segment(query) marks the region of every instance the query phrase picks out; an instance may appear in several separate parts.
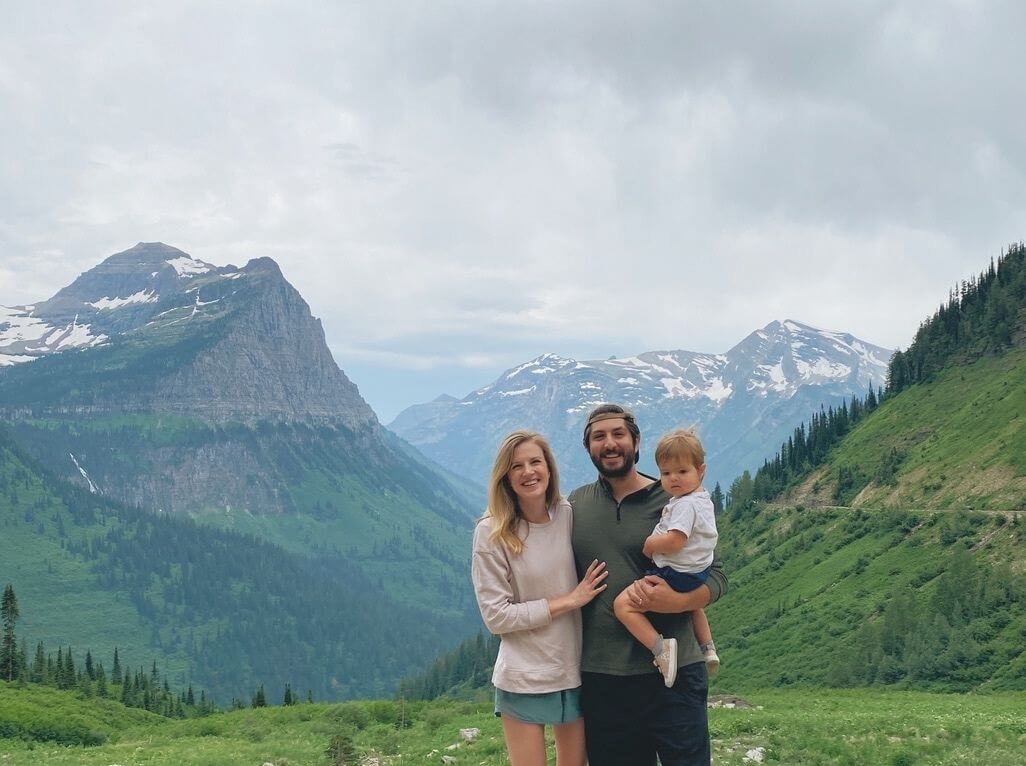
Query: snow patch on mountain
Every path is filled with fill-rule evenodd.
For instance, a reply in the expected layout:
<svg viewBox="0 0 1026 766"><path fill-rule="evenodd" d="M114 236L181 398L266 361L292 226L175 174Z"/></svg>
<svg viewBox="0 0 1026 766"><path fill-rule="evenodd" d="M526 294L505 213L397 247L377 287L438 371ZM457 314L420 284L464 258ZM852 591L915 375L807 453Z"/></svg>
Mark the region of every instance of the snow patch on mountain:
<svg viewBox="0 0 1026 766"><path fill-rule="evenodd" d="M174 268L179 277L193 276L210 272L214 267L201 261L185 256L164 261Z"/></svg>
<svg viewBox="0 0 1026 766"><path fill-rule="evenodd" d="M87 302L87 305L91 306L100 311L117 309L127 305L151 303L157 302L160 298L152 291L142 290L126 297L104 297L94 302Z"/></svg>
<svg viewBox="0 0 1026 766"><path fill-rule="evenodd" d="M527 388L510 391L500 391L499 394L500 397L505 397L520 396L524 395L529 394L536 390L536 386L532 386Z"/></svg>
<svg viewBox="0 0 1026 766"><path fill-rule="evenodd" d="M90 492L96 494L98 493L98 489L88 474L80 464L73 454L69 452L69 455L75 467L83 478L87 481L88 487Z"/></svg>
<svg viewBox="0 0 1026 766"><path fill-rule="evenodd" d="M79 324L77 314L72 322L64 326L54 326L26 312L24 307L0 307L0 367L29 362L43 354L75 348L91 347L101 345L109 339L105 334L93 334L89 324Z"/></svg>
<svg viewBox="0 0 1026 766"><path fill-rule="evenodd" d="M38 357L24 355L0 353L0 367L10 366L35 360Z"/></svg>
<svg viewBox="0 0 1026 766"><path fill-rule="evenodd" d="M25 311L26 307L15 307L9 308L0 306L0 346L16 342L38 340L48 333L53 328L41 320L31 316L31 311Z"/></svg>

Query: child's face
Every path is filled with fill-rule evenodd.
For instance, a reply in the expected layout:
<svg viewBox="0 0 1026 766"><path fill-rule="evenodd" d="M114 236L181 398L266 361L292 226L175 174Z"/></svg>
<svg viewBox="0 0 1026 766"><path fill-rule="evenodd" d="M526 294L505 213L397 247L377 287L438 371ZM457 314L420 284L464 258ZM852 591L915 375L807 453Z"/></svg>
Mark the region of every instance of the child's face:
<svg viewBox="0 0 1026 766"><path fill-rule="evenodd" d="M661 483L664 490L673 497L678 497L692 493L701 486L705 471L705 465L695 466L685 458L676 460L669 460L659 466Z"/></svg>

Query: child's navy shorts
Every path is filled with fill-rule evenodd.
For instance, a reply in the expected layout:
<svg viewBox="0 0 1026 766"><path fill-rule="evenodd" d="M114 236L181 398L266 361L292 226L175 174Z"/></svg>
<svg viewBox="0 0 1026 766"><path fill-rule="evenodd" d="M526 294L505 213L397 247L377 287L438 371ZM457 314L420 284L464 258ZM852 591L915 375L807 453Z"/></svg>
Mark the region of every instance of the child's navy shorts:
<svg viewBox="0 0 1026 766"><path fill-rule="evenodd" d="M663 578L674 591L684 593L692 591L704 584L708 578L712 566L700 572L689 573L676 571L670 566L646 569L644 575L654 575Z"/></svg>

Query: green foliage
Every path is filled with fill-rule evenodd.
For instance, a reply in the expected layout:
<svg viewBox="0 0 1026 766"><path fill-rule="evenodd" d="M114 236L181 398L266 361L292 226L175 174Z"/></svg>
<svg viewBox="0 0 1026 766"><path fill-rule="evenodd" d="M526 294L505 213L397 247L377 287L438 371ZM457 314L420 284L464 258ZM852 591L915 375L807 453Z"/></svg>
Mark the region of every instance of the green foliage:
<svg viewBox="0 0 1026 766"><path fill-rule="evenodd" d="M1026 246L1020 243L1012 246L976 278L964 282L949 293L948 300L927 320L921 324L912 343L905 352L897 351L889 364L888 389L894 393L924 381L957 360L972 360L984 354L1004 351L1011 346L1016 333L1021 330L1023 311L1026 306Z"/></svg>
<svg viewBox="0 0 1026 766"><path fill-rule="evenodd" d="M843 685L883 684L946 691L1023 688L1026 669L1023 639L1026 634L1026 580L1021 573L1025 557L1012 524L991 525L992 514L974 513L800 509L765 509L749 517L723 519L720 550L732 587L727 596L708 610L724 665L715 684L721 688L747 688L780 684ZM978 545L986 534L987 546Z"/></svg>
<svg viewBox="0 0 1026 766"><path fill-rule="evenodd" d="M766 460L753 477L746 471L733 482L725 498L725 507L735 516L742 516L751 511L754 503L773 499L815 467L824 463L833 447L860 422L877 409L879 400L871 385L865 398L853 396L850 402L842 403L840 407L821 408L808 422L797 427L773 459ZM849 501L869 482L861 467L839 466L834 501L840 505Z"/></svg>
<svg viewBox="0 0 1026 766"><path fill-rule="evenodd" d="M364 570L363 562L328 551L315 557L302 556L240 533L201 526L190 520L128 508L52 478L0 434L0 524L16 555L0 558L0 577L9 577L35 566L35 575L28 584L35 621L58 621L64 634L80 635L88 644L118 643L123 655L131 637L133 655L153 654L182 669L170 680L182 686L191 676L223 700L247 697L256 681L281 689L289 682L324 699L391 693L399 678L427 665L455 636L471 632L474 620L470 614L439 613L427 607L399 603ZM409 644L365 639L385 624L398 635L417 635L418 641ZM101 609L74 611L55 607L67 600L70 586L86 604L95 598ZM393 574L389 586L401 587L404 581ZM80 630L95 619L97 632ZM30 636L45 635L36 628Z"/></svg>
<svg viewBox="0 0 1026 766"><path fill-rule="evenodd" d="M130 715L149 716L142 711L129 711L107 702L110 711L89 722L107 737L103 744L87 747L0 739L0 760L7 766L70 766L138 763L141 756L149 766L197 766L272 763L278 766L367 762L373 757L398 763L427 764L440 762L441 754L452 754L461 765L498 766L508 763L500 722L492 714L490 704L441 700L409 704L411 725L401 729L377 721L374 702L347 703L343 706L317 704L238 710L195 720L172 720L150 717L131 720ZM1018 762L1026 729L1026 701L1023 694L975 695L946 695L874 690L820 690L805 688L755 691L742 695L755 707L709 710L714 762L728 766L746 766L746 752L761 747L766 763L855 764L927 763L942 766L971 763L975 766L1000 766ZM338 707L361 709L368 725L359 730L337 720ZM54 692L69 702L51 699L49 703L65 712L64 704L99 709L98 703L75 700L70 692ZM479 728L482 736L451 751L446 749L460 741L459 728ZM556 757L551 737L546 741L549 762ZM0 686L0 711L5 696Z"/></svg>
<svg viewBox="0 0 1026 766"><path fill-rule="evenodd" d="M499 637L479 632L475 637L466 640L454 649L440 657L421 675L403 680L400 687L403 694L412 699L434 699L445 696L463 697L468 691L483 688L489 685L492 671L499 647Z"/></svg>

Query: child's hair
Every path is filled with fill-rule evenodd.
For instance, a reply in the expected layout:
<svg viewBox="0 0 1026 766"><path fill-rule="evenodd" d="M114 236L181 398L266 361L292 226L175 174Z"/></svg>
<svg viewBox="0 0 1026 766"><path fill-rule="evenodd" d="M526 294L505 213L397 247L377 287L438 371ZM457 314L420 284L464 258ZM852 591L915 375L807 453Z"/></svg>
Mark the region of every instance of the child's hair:
<svg viewBox="0 0 1026 766"><path fill-rule="evenodd" d="M655 461L660 467L670 461L687 461L696 468L704 465L705 459L704 449L696 432L693 428L675 430L666 434L659 440L655 452Z"/></svg>
<svg viewBox="0 0 1026 766"><path fill-rule="evenodd" d="M507 477L513 462L513 454L517 447L526 442L535 443L540 447L549 471L549 482L545 496L546 506L551 507L560 498L557 466L549 444L539 433L527 430L517 430L508 435L501 444L496 456L488 486L488 505L486 516L491 518L493 526L490 539L499 541L512 555L519 555L525 546L516 532L521 516L516 496Z"/></svg>

